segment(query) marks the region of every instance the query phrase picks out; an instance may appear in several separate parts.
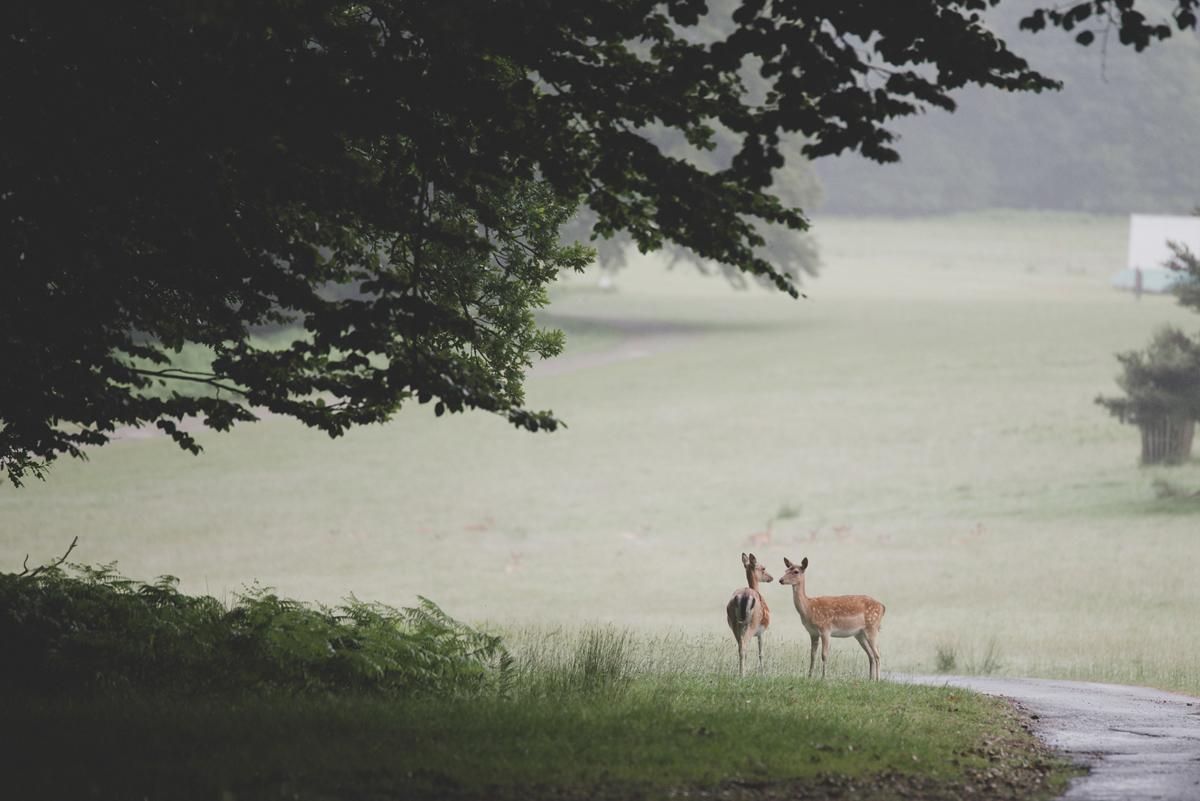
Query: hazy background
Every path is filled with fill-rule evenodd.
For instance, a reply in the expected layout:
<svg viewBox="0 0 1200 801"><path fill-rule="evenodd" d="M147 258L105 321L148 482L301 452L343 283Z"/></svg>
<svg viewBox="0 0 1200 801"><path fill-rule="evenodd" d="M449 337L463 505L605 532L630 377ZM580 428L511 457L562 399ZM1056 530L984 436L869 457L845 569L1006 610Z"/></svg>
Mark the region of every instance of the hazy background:
<svg viewBox="0 0 1200 801"><path fill-rule="evenodd" d="M1020 32L1016 26L1033 4L1001 3L987 18L1014 51L1043 73L1065 82L1061 92L1012 94L972 88L953 93L959 107L955 113L935 111L894 123L902 163L880 166L852 154L819 161L815 168L825 189L824 213L919 215L1004 207L1073 210L1113 214L1144 213L1187 214L1200 202L1200 40L1195 32L1179 33L1139 54L1113 40L1103 49L1101 38L1085 49L1058 31Z"/></svg>
<svg viewBox="0 0 1200 801"><path fill-rule="evenodd" d="M1194 330L1198 321L1167 296L1133 297L1110 289L1106 279L1125 265L1129 212L1185 213L1200 200L1200 46L1188 35L1136 56L1119 47L1082 49L1052 33L1012 36L1011 47L1068 84L1063 93L1026 97L963 91L956 116L937 113L897 124L904 164L879 167L849 156L815 165L826 196L811 233L791 250L809 296L799 302L752 284L736 291L725 280L608 243L606 289L599 269L558 282L545 321L569 333L563 370L528 381L529 405L554 410L570 427L554 435L524 433L483 412L435 419L431 407L409 406L388 425L357 430L335 442L290 420L273 419L198 438L207 450L195 459L164 438L131 440L92 451L90 461L59 460L46 483L0 488L0 570L46 562L79 535L74 561L115 562L133 578L179 575L184 591L227 597L255 580L293 597L330 603L348 595L404 606L424 594L458 617L495 626L602 622L725 639L724 604L744 580L739 554L752 548L778 576L784 558L810 557L810 594L870 593L888 607L880 642L886 670L930 670L940 649L959 653L959 669L1156 684L1198 692L1196 630L1200 465L1140 469L1138 431L1109 417L1093 398L1116 392L1114 352L1141 347L1164 322ZM775 614L769 649L808 647L787 591L773 584L764 593ZM779 185L810 208L822 194L811 168L797 160ZM660 320L662 333L631 342L617 320ZM854 642L840 642L833 658L867 662ZM586 362L624 342L623 358ZM771 521L772 539L748 544ZM1022 13L1002 6L1007 27Z"/></svg>
<svg viewBox="0 0 1200 801"><path fill-rule="evenodd" d="M571 334L569 359L605 349L623 338L604 318L657 319L691 331L690 344L528 381L529 403L554 410L570 427L553 435L521 433L490 414L434 417L429 407L408 407L389 425L360 429L336 441L280 418L200 437L205 453L193 458L162 437L96 449L88 463L61 460L45 484L0 489L0 565L17 570L26 551L42 562L81 536L73 559L94 563L116 560L131 577L180 576L185 591L225 596L256 580L293 597L330 602L351 594L402 606L425 594L462 619L500 624L608 621L649 631L678 631L725 638L724 604L745 579L739 560L749 537L773 521L773 539L752 549L778 574L784 558L810 557L810 594L871 594L888 606L880 642L887 669L931 669L939 646L960 648L962 668L992 651L1004 672L1147 682L1192 687L1200 551L1195 544L1200 466L1141 469L1138 430L1118 423L1092 402L1098 392L1114 393L1115 351L1138 346L1163 322L1196 325L1168 296L1131 296L1108 288L1107 277L1123 264L1127 219L1067 213L1007 212L908 220L820 217L813 229L828 267L801 302L757 288L739 292L691 270L666 270L656 258L634 259L608 292L596 288L597 273L559 282L551 310ZM772 584L764 592L776 615L771 648L793 648L804 636L786 589ZM855 643L842 641L833 651L866 665ZM1176 496L1159 498L1154 479L1167 480Z"/></svg>

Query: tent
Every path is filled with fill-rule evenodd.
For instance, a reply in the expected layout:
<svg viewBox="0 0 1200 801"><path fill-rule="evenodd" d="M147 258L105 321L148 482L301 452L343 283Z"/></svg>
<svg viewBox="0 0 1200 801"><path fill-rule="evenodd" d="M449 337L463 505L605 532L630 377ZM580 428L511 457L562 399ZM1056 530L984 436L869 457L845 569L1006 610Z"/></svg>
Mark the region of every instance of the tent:
<svg viewBox="0 0 1200 801"><path fill-rule="evenodd" d="M1200 254L1200 217L1132 214L1130 218L1130 230L1127 268L1110 277L1110 285L1119 289L1134 290L1137 268L1141 268L1143 280L1143 292L1169 292L1172 286L1184 277L1162 266L1173 256L1167 245L1168 241L1187 246L1194 254Z"/></svg>

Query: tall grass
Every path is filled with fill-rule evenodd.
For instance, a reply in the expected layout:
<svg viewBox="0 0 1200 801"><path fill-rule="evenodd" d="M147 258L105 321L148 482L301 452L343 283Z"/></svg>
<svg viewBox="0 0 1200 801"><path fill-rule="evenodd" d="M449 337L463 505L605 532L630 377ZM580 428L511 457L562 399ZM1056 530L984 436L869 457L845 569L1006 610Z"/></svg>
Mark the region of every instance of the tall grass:
<svg viewBox="0 0 1200 801"><path fill-rule="evenodd" d="M624 694L637 674L645 669L633 652L634 635L627 630L619 630L612 626L594 626L575 631L560 628L523 628L518 646L514 647L513 637L506 637L510 649L512 677L507 680L506 690L518 698L549 696L566 697L592 697L601 695L614 698Z"/></svg>
<svg viewBox="0 0 1200 801"><path fill-rule="evenodd" d="M968 643L964 648L956 642L940 642L936 644L936 671L943 674L954 673L989 676L1001 671L1003 666L1000 649L995 639L991 638L977 651L974 643Z"/></svg>
<svg viewBox="0 0 1200 801"><path fill-rule="evenodd" d="M786 785L825 772L857 777L905 775L943 782L963 776L957 755L983 767L984 746L1001 738L1018 747L1024 738L1001 703L958 690L862 680L860 672L834 667L828 680L798 678L795 649L774 655L765 674L739 679L732 674L733 638L646 633L610 625L523 627L502 634L477 631L452 620L430 601L404 611L352 599L335 609L287 600L259 588L238 596L227 607L210 597L186 597L169 576L153 584L132 581L107 567L0 576L0 766L12 791L22 798L234 797L519 797L549 786L557 793L670 794L672 788ZM1028 770L1009 755L1012 771Z"/></svg>
<svg viewBox="0 0 1200 801"><path fill-rule="evenodd" d="M737 673L737 650L733 637L677 631L664 632L619 628L611 624L591 624L579 626L519 624L501 629L513 661L513 681L526 683L533 695L559 686L569 692L591 693L593 687L605 694L618 695L628 690L635 676L656 676L668 681L683 678L730 679ZM756 663L747 667L747 677L769 680L794 680L809 675L810 644L807 636L802 642L767 634L764 671L760 672ZM868 663L865 654L853 639L835 640L830 652L828 676L839 681L866 680Z"/></svg>

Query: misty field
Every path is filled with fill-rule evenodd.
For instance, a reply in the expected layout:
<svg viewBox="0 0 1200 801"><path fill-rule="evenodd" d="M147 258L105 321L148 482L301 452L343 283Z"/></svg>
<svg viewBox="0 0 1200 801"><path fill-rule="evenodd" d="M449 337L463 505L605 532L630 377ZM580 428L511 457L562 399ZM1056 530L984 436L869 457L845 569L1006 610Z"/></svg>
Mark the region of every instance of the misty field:
<svg viewBox="0 0 1200 801"><path fill-rule="evenodd" d="M759 288L736 292L722 280L646 257L615 277L615 291L600 291L594 275L560 281L547 322L568 330L568 359L616 345L624 336L603 317L674 322L692 338L681 348L529 380L529 403L554 410L570 427L553 435L522 433L483 413L435 419L431 407L408 407L388 426L358 430L337 441L277 418L198 438L206 451L193 458L164 438L119 443L93 452L88 463L60 459L45 484L0 488L0 571L47 561L80 536L72 562L116 562L129 577L177 575L184 591L225 597L256 581L291 597L332 602L350 594L403 607L426 595L459 619L507 629L610 623L658 635L693 637L734 672L737 656L724 622L724 603L744 579L739 556L771 520L771 540L752 549L778 578L784 558L809 557L808 590L813 595L868 593L888 606L880 641L885 672L946 670L1136 683L1200 693L1196 670L1200 511L1200 467L1140 468L1138 431L1113 420L1092 399L1117 392L1115 352L1144 346L1155 328L1170 321L1192 330L1200 321L1163 296L1134 297L1108 288L1107 277L1123 267L1128 219L1065 214L999 213L911 220L818 218L814 226L825 268L799 302ZM806 667L808 645L786 587L763 588L775 616L767 647L769 672L778 676ZM851 639L832 646L833 669L866 675L866 657Z"/></svg>

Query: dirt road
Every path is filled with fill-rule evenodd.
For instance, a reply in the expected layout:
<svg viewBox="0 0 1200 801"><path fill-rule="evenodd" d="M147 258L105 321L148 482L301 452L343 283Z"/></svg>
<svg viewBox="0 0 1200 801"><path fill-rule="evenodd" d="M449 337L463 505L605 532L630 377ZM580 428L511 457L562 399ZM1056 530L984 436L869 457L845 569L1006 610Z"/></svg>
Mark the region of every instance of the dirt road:
<svg viewBox="0 0 1200 801"><path fill-rule="evenodd" d="M1052 748L1071 752L1091 773L1073 781L1063 798L1069 801L1200 801L1200 699L1148 688L1054 680L893 674L891 680L925 684L947 684L1012 699L1034 719L1034 733Z"/></svg>

